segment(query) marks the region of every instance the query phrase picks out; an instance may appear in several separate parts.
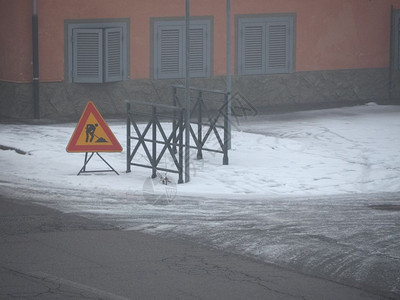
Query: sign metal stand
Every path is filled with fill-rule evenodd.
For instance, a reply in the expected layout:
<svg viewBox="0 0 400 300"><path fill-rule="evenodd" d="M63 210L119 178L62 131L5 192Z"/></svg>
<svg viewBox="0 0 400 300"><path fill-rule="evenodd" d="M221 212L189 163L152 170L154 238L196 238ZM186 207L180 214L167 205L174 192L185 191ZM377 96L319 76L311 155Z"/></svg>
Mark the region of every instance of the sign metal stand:
<svg viewBox="0 0 400 300"><path fill-rule="evenodd" d="M85 173L89 173L108 172L115 172L118 176L119 174L98 152L92 152L90 156L88 158L88 152L86 152L85 155L84 165L83 166L77 175L79 176L80 174ZM86 170L86 167L91 159L94 155L95 154L111 169L105 170L92 170L90 171Z"/></svg>
<svg viewBox="0 0 400 300"><path fill-rule="evenodd" d="M85 152L85 157L84 164L77 175L84 173L107 172L115 172L118 176L119 174L98 152L121 152L122 148L118 141L99 112L96 108L93 102L89 101L74 131L66 149L69 152ZM95 154L110 168L106 170L85 170L89 162Z"/></svg>

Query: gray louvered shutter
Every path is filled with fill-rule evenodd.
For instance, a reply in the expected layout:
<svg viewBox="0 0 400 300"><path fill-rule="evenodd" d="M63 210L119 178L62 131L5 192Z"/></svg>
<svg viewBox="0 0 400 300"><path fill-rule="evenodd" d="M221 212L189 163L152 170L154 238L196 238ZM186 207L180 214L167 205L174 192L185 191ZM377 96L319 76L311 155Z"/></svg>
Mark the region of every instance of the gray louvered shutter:
<svg viewBox="0 0 400 300"><path fill-rule="evenodd" d="M190 72L191 76L198 77L203 77L207 76L207 45L206 41L207 35L206 37L207 32L205 26L191 26L196 28L190 28Z"/></svg>
<svg viewBox="0 0 400 300"><path fill-rule="evenodd" d="M103 81L102 66L103 59L102 50L102 36L103 34L101 29L73 29L73 82L84 83L98 83Z"/></svg>
<svg viewBox="0 0 400 300"><path fill-rule="evenodd" d="M289 51L290 44L289 37L289 29L290 27L288 22L274 22L267 24L267 45L266 49L267 53L267 73L284 73L289 72L289 66L290 62Z"/></svg>
<svg viewBox="0 0 400 300"><path fill-rule="evenodd" d="M122 51L123 47L122 40L122 28L106 28L105 31L105 55L104 76L106 82L110 82L121 81L123 78L123 66Z"/></svg>
<svg viewBox="0 0 400 300"><path fill-rule="evenodd" d="M183 71L183 31L181 26L159 26L157 32L157 46L158 54L156 58L157 60L157 68L156 73L158 78L180 78Z"/></svg>
<svg viewBox="0 0 400 300"><path fill-rule="evenodd" d="M394 51L395 55L395 60L394 58L395 64L395 69L400 70L400 18L399 16L396 20L398 26L396 26L397 30L395 30L395 33L396 37L394 38L393 45L396 47ZM398 15L400 14L400 13L395 14Z"/></svg>
<svg viewBox="0 0 400 300"><path fill-rule="evenodd" d="M243 25L242 32L242 44L241 42L242 51L240 59L241 59L241 74L260 74L264 73L265 69L265 55L264 48L265 42L264 25L260 23L248 23Z"/></svg>

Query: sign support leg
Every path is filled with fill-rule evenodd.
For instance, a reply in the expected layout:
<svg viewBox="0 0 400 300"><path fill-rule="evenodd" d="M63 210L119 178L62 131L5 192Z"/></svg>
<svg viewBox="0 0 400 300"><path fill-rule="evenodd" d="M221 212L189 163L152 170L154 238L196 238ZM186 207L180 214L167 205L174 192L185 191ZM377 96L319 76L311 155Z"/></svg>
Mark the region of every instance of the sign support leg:
<svg viewBox="0 0 400 300"><path fill-rule="evenodd" d="M118 176L119 174L106 160L101 156L100 155L98 152L95 153L102 159L105 164L107 164L107 165L111 170L109 171L112 171L116 173Z"/></svg>
<svg viewBox="0 0 400 300"><path fill-rule="evenodd" d="M90 156L88 158L88 152L85 152L84 166L83 164L83 166L77 175L79 176L82 173L88 173L107 172L115 172L118 176L119 174L98 152L92 152ZM87 165L94 155L96 153L99 158L111 169L107 170L99 170L87 171L86 168Z"/></svg>

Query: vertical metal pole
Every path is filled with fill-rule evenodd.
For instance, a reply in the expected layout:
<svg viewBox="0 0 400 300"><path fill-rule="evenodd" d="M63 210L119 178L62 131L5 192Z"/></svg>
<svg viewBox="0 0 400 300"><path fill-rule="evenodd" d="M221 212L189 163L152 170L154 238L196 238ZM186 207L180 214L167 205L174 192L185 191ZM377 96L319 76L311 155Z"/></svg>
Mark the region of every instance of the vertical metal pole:
<svg viewBox="0 0 400 300"><path fill-rule="evenodd" d="M152 128L152 162L151 160L152 168L152 178L155 178L157 175L156 165L157 157L157 132L156 115L157 113L156 106L153 106L152 111L152 123L153 121Z"/></svg>
<svg viewBox="0 0 400 300"><path fill-rule="evenodd" d="M203 144L202 131L202 93L203 92L199 91L199 95L197 100L198 114L198 141L199 145L198 146L197 159L201 159L203 158L202 151Z"/></svg>
<svg viewBox="0 0 400 300"><path fill-rule="evenodd" d="M174 110L174 116L172 125L173 139L173 153L177 153L177 149L178 133L178 123L179 123L177 114L177 110ZM177 94L176 96L177 91L176 87L173 87L173 106L177 107L177 99L176 101Z"/></svg>
<svg viewBox="0 0 400 300"><path fill-rule="evenodd" d="M183 167L184 169L183 162L183 133L184 129L183 120L183 109L179 110L179 126L178 124L179 131L178 138L179 136L178 142L179 140L179 145L178 149L179 153L179 167L180 165L179 172L179 176L178 183L180 184L184 182L183 179Z"/></svg>
<svg viewBox="0 0 400 300"><path fill-rule="evenodd" d="M32 51L33 73L33 116L36 120L40 118L39 99L39 58L38 35L38 25L37 4L37 0L33 0L33 4L32 25Z"/></svg>
<svg viewBox="0 0 400 300"><path fill-rule="evenodd" d="M190 0L185 0L185 8L186 12L185 17L185 49L186 47L185 64L186 77L185 84L185 182L190 182L190 34L189 36L190 30Z"/></svg>
<svg viewBox="0 0 400 300"><path fill-rule="evenodd" d="M228 153L228 144L227 142L229 139L230 134L228 129L228 125L229 121L227 117L225 115L224 120L224 134L223 153L223 165L227 165L229 164ZM226 101L228 101L227 99L229 95L230 94L225 94ZM226 107L226 113L228 113L228 106L224 106Z"/></svg>
<svg viewBox="0 0 400 300"><path fill-rule="evenodd" d="M227 116L228 120L227 124L228 128L228 133L227 140L224 141L228 144L228 149L231 149L231 4L230 0L227 0L226 5L226 33L227 37L226 52L227 50L226 57L226 82L227 104L226 102L227 108Z"/></svg>
<svg viewBox="0 0 400 300"><path fill-rule="evenodd" d="M127 129L127 144L126 148L127 154L127 173L131 172L131 163L130 159L131 145L131 127L130 116L131 106L130 102L127 102L127 125L126 123Z"/></svg>

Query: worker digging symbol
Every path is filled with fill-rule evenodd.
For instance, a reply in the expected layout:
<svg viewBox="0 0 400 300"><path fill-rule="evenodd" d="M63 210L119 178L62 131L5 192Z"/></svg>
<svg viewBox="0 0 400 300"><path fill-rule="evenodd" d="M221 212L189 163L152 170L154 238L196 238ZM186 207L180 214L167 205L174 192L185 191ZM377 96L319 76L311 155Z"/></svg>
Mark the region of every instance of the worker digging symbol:
<svg viewBox="0 0 400 300"><path fill-rule="evenodd" d="M94 143L106 143L107 141L107 140L101 137L99 137L95 134L96 128L98 126L97 122L96 124L87 124L86 127L86 143L89 142L91 143L96 135L97 141ZM89 141L89 137L90 135L90 139Z"/></svg>

